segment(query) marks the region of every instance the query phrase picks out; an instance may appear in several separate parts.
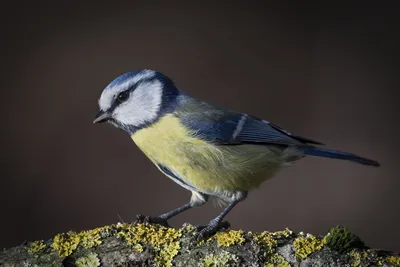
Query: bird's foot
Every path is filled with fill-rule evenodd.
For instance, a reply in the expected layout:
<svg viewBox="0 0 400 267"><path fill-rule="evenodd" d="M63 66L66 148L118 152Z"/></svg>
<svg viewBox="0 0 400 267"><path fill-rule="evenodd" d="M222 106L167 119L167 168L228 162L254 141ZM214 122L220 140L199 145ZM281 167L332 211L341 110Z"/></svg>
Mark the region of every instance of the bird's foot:
<svg viewBox="0 0 400 267"><path fill-rule="evenodd" d="M230 228L230 223L227 221L219 222L215 220L212 220L208 225L204 226L197 226L198 233L196 236L196 240L199 241L205 240L207 238L211 236L217 232L222 229L226 229Z"/></svg>
<svg viewBox="0 0 400 267"><path fill-rule="evenodd" d="M169 227L170 227L168 223L167 219L164 218L160 216L157 217L145 216L141 214L138 214L136 217L135 225L136 224L141 223L145 223L158 224L162 226Z"/></svg>

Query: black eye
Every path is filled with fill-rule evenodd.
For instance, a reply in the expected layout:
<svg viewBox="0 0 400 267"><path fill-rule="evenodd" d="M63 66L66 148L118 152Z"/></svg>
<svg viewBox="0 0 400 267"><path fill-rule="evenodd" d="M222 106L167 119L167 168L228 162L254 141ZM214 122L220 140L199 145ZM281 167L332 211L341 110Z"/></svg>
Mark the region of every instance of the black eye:
<svg viewBox="0 0 400 267"><path fill-rule="evenodd" d="M122 91L124 92L119 93L117 97L117 101L121 103L122 102L126 101L128 99L129 95L130 94L126 91Z"/></svg>

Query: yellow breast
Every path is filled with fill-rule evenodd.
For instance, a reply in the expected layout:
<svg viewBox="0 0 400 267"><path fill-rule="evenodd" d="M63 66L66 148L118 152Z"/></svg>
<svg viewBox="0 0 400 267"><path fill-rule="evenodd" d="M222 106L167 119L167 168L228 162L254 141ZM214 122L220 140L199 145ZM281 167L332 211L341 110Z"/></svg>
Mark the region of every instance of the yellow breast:
<svg viewBox="0 0 400 267"><path fill-rule="evenodd" d="M224 190L248 190L259 185L265 180L271 177L282 164L281 159L272 151L265 146L247 145L225 146L217 146L195 137L196 133L187 129L181 124L177 118L172 115L166 115L157 122L150 126L134 133L131 137L140 149L144 152L147 157L155 163L164 165L179 175L182 180L203 192L210 192Z"/></svg>

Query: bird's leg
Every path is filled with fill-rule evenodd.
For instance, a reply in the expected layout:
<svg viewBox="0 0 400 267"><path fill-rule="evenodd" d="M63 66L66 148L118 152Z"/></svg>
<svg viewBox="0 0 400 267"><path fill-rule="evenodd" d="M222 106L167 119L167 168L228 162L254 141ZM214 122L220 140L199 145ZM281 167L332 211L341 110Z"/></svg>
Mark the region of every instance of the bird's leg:
<svg viewBox="0 0 400 267"><path fill-rule="evenodd" d="M145 222L159 224L166 227L169 227L168 220L169 219L191 208L193 208L192 207L191 203L186 203L186 204L182 206L168 212L160 215L156 217L146 216L139 214L136 217L136 223L147 223Z"/></svg>
<svg viewBox="0 0 400 267"><path fill-rule="evenodd" d="M207 202L208 198L208 196L202 194L197 192L192 191L192 196L190 202L182 206L168 212L160 215L156 217L144 216L140 214L136 216L137 218L136 222L134 223L146 223L144 222L160 224L164 226L169 227L168 222L169 219L191 208L200 206Z"/></svg>
<svg viewBox="0 0 400 267"><path fill-rule="evenodd" d="M230 226L229 222L223 221L225 222L222 222L223 218L232 210L234 206L246 198L247 194L247 192L242 192L242 191L234 194L234 196L230 203L227 206L219 215L209 222L207 226L198 228L200 230L197 236L197 240L202 240L217 232L219 230L223 228L227 228Z"/></svg>

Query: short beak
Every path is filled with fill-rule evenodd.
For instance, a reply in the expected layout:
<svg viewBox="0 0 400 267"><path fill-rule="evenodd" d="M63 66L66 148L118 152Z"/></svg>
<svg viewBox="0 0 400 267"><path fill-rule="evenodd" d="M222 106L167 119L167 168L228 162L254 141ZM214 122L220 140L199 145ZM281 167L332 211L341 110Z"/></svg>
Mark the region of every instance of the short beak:
<svg viewBox="0 0 400 267"><path fill-rule="evenodd" d="M95 118L93 122L94 123L102 123L107 121L111 118L110 114L106 111L104 111L100 110L95 117Z"/></svg>

